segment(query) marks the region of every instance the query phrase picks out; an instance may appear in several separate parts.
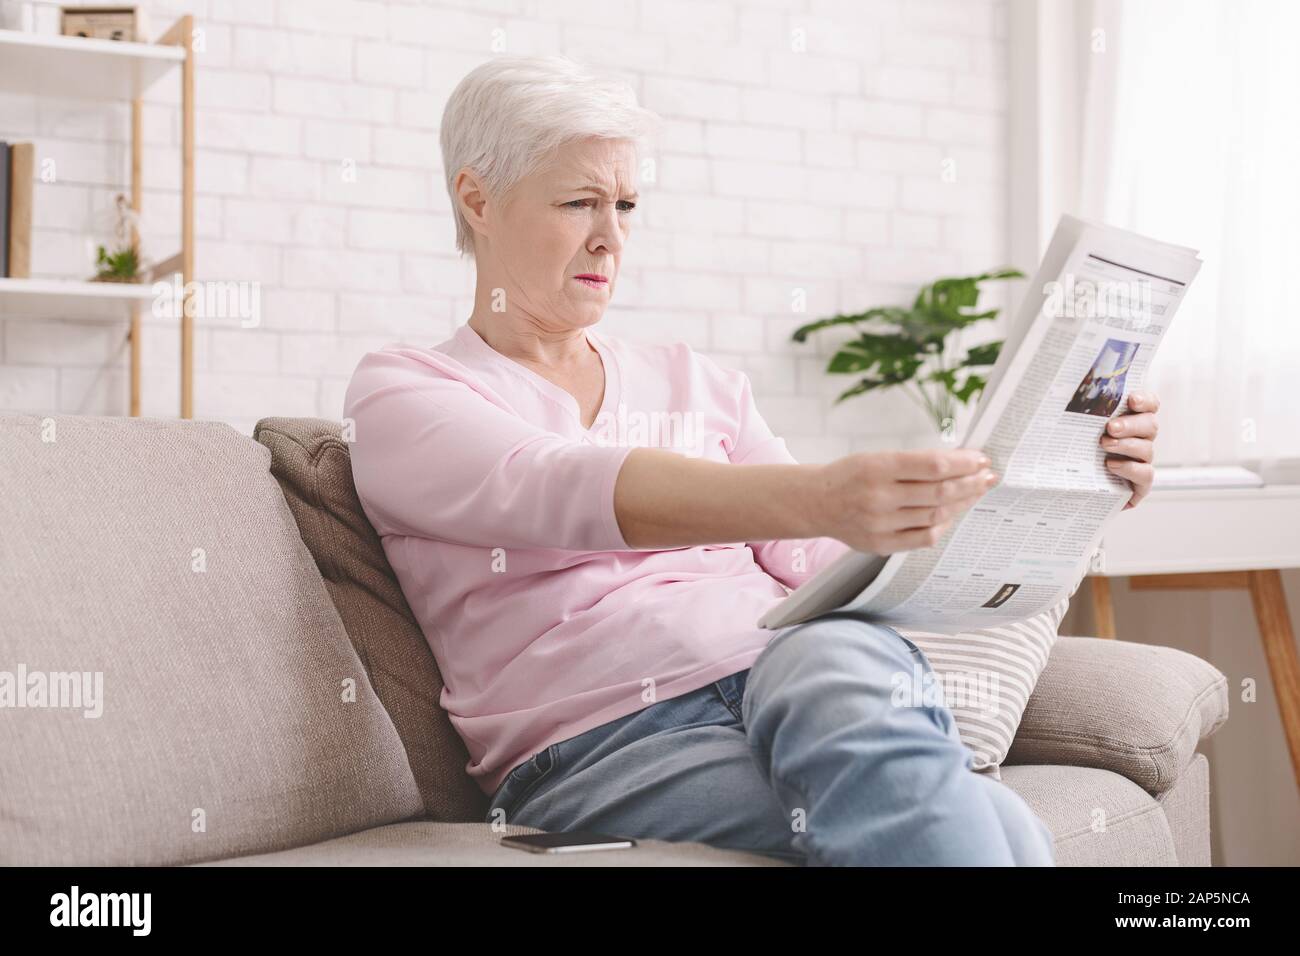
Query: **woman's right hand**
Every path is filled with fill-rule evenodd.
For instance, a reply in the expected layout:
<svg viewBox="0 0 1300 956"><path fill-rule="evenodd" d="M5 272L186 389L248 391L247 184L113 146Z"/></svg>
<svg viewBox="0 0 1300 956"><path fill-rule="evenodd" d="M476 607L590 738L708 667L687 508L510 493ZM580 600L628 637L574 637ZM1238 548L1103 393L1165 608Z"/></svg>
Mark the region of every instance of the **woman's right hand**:
<svg viewBox="0 0 1300 956"><path fill-rule="evenodd" d="M855 453L818 467L810 499L820 534L838 539L858 550L882 555L935 545L958 517L997 483L998 477L987 466L990 460L976 449L927 449L919 450Z"/></svg>

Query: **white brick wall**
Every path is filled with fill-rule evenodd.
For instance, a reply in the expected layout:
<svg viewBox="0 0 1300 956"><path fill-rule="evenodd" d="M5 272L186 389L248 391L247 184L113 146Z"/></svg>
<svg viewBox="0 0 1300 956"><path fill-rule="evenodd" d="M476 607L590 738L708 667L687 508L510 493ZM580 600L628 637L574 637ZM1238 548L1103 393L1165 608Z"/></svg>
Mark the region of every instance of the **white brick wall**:
<svg viewBox="0 0 1300 956"><path fill-rule="evenodd" d="M203 33L197 73L197 277L261 282L261 326L199 321L196 346L196 415L248 430L266 415L339 416L347 377L364 351L397 339L433 344L466 319L472 306L473 268L455 258L436 130L447 94L466 71L496 51L565 53L623 75L667 122L657 153L658 181L644 189L617 299L601 327L610 333L645 340L680 339L750 373L764 414L802 460L820 460L856 449L926 443L929 425L906 395L870 396L832 407L832 397L854 380L824 374L830 341L797 345L788 338L794 327L821 316L908 301L920 281L1006 263L1006 8L1003 0L390 0L155 0L145 3L155 35L183 11L193 13ZM128 182L128 107L0 95L0 139L35 139L39 156L56 159L59 181L38 186L34 271L41 276L88 276L87 224ZM115 415L126 413L126 323L0 321L0 408ZM177 84L169 82L152 92L144 112L146 253L169 256L179 237ZM176 415L178 334L172 321L145 321L144 414ZM36 3L37 21L52 28L54 3ZM0 0L0 10L12 24L22 3ZM806 312L792 310L798 289L806 296Z"/></svg>

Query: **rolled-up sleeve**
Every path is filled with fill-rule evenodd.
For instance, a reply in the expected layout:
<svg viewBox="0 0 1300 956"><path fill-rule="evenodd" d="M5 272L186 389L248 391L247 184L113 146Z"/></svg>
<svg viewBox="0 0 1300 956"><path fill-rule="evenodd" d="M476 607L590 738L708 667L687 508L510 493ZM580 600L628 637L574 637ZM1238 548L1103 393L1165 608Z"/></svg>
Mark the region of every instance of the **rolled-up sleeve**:
<svg viewBox="0 0 1300 956"><path fill-rule="evenodd" d="M344 414L352 426L351 465L357 492L368 518L380 534L415 535L468 546L547 548L578 551L627 550L614 510L614 485L629 447L593 445L538 428L463 382L448 377L397 350L367 353L353 375L345 399Z"/></svg>
<svg viewBox="0 0 1300 956"><path fill-rule="evenodd" d="M797 588L851 549L849 545L832 537L808 538L747 542L760 566L770 575L789 588ZM735 397L738 427L736 439L728 454L733 464L798 464L782 438L775 435L758 410L748 376L739 371L732 371L731 389Z"/></svg>

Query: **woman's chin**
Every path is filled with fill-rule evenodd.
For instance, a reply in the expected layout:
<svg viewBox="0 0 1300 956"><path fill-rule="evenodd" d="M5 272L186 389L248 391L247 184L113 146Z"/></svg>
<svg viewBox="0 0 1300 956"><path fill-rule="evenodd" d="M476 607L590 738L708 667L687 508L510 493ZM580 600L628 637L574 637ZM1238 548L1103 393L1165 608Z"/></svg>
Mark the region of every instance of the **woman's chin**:
<svg viewBox="0 0 1300 956"><path fill-rule="evenodd" d="M606 311L606 302L588 302L573 303L572 314L578 317L578 324L584 326L592 324L600 320Z"/></svg>

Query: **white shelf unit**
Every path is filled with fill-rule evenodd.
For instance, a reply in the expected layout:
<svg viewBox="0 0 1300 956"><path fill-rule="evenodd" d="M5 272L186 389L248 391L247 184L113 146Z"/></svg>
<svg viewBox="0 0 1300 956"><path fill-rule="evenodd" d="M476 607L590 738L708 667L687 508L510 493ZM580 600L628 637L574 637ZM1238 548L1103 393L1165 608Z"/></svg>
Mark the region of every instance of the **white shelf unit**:
<svg viewBox="0 0 1300 956"><path fill-rule="evenodd" d="M141 95L179 69L181 78L182 141L181 145L182 193L181 252L175 257L183 288L189 288L194 275L194 88L193 17L184 15L155 43L126 42L0 30L0 91L21 95L131 101L131 206L139 213L142 195ZM128 321L130 343L129 414L140 415L141 314L153 299L151 284L105 283L69 279L0 277L0 318L37 320L56 318ZM193 317L180 308L180 418L193 417Z"/></svg>
<svg viewBox="0 0 1300 956"><path fill-rule="evenodd" d="M0 278L0 320L24 319L35 320L59 318L117 321L129 320L130 314L153 299L152 286L143 284L41 279Z"/></svg>
<svg viewBox="0 0 1300 956"><path fill-rule="evenodd" d="M136 100L151 86L184 62L186 53L180 46L25 33L20 31L0 30L0 88L12 93L109 100Z"/></svg>

